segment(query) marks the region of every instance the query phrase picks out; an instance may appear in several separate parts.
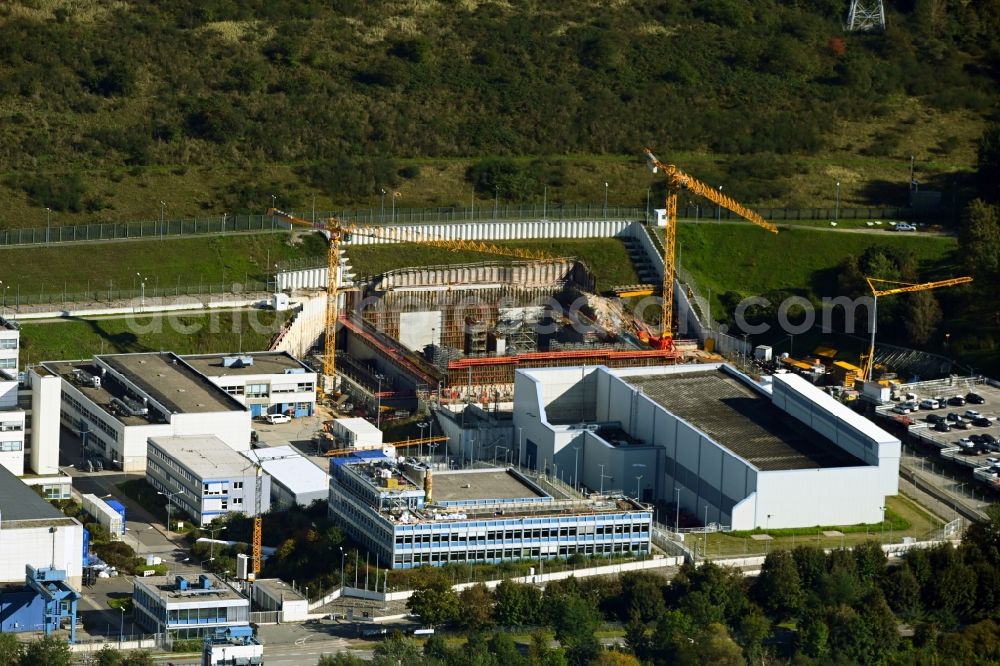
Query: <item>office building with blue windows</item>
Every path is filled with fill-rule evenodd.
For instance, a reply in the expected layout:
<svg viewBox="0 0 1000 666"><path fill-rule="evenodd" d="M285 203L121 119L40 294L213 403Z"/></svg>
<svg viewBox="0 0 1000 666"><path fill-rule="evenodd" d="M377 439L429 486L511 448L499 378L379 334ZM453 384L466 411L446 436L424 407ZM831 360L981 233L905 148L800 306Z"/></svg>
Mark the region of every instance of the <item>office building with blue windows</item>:
<svg viewBox="0 0 1000 666"><path fill-rule="evenodd" d="M202 574L194 581L182 576L156 576L134 579L133 602L135 623L149 633L164 634L168 642L212 636L231 628L245 627L249 625L249 600L214 574Z"/></svg>
<svg viewBox="0 0 1000 666"><path fill-rule="evenodd" d="M175 437L150 437L148 441L146 480L159 491L170 495L173 507L188 515L199 525L206 525L216 518L230 512L252 514L256 505L256 474L254 465L245 457L214 436L179 436ZM261 479L261 511L266 512L270 507L270 476L264 474Z"/></svg>
<svg viewBox="0 0 1000 666"><path fill-rule="evenodd" d="M579 554L604 556L649 553L652 514L648 507L623 496L585 497L560 484L552 484L545 477L531 478L511 468L498 468L438 471L414 460L400 460L372 450L332 461L330 471L329 514L355 540L365 545L380 561L394 568L410 568L422 565L438 566L458 562L499 562L522 559L549 559Z"/></svg>

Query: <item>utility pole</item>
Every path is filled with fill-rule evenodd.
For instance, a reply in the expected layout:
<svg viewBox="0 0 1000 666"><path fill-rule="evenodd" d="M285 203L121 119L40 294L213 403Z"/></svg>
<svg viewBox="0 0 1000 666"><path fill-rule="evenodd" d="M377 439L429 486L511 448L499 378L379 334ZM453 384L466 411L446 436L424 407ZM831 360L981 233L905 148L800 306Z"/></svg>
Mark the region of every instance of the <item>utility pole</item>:
<svg viewBox="0 0 1000 666"><path fill-rule="evenodd" d="M882 0L852 0L849 11L846 27L848 31L857 32L886 31L885 14Z"/></svg>

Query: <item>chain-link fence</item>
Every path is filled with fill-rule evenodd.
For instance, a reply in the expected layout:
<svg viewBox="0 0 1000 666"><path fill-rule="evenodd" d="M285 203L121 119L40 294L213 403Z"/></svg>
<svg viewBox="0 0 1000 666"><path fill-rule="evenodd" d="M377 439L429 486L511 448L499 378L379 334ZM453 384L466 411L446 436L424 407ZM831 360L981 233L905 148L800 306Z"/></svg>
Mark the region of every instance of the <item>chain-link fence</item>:
<svg viewBox="0 0 1000 666"><path fill-rule="evenodd" d="M295 216L321 226L326 218L336 217L342 221L362 225L407 225L529 220L592 220L609 219L650 220L650 209L631 206L610 206L599 203L533 203L519 204L483 201L481 205L416 208L387 207L383 206L326 211L289 211ZM280 217L263 214L243 215L223 215L201 218L148 220L114 223L101 223L67 226L51 226L16 229L0 229L0 246L12 246L137 239L261 232L288 229L290 225ZM908 219L937 215L941 211L904 208L754 208L760 215L771 221L853 219ZM679 218L698 220L729 220L740 218L735 213L709 204L703 206L691 205L679 207Z"/></svg>
<svg viewBox="0 0 1000 666"><path fill-rule="evenodd" d="M164 287L155 286L120 288L112 284L102 288L94 287L84 291L76 291L63 289L17 290L5 295L0 311L7 310L19 311L24 307L42 305L73 303L115 303L126 302L141 304L156 299L188 296L192 297L231 294L268 292L273 289L274 281L249 280L237 282L204 282L183 284L179 283Z"/></svg>

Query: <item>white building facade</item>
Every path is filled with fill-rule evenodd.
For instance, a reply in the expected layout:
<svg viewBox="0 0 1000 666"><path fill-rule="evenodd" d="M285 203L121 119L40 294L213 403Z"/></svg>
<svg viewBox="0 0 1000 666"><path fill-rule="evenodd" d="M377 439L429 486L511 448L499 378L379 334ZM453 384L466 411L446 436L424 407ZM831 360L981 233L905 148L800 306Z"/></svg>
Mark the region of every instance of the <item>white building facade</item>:
<svg viewBox="0 0 1000 666"><path fill-rule="evenodd" d="M213 436L168 437L151 437L148 442L146 479L158 491L172 495L171 502L200 525L206 525L216 518L231 512L253 515L256 505L256 470L249 460L229 447L225 442ZM261 477L261 512L266 512L270 506L270 479L266 474Z"/></svg>
<svg viewBox="0 0 1000 666"><path fill-rule="evenodd" d="M317 374L286 352L260 352L238 355L196 355L183 357L185 361L239 402L247 406L253 418L268 414L285 414L294 418L312 416L315 412Z"/></svg>
<svg viewBox="0 0 1000 666"><path fill-rule="evenodd" d="M901 442L799 377L779 374L765 387L723 364L610 370L603 367L538 369L517 371L515 394L515 443L525 464L591 490L619 490L646 501L676 502L701 522L718 523L738 530L871 523L881 520L886 495L896 495Z"/></svg>
<svg viewBox="0 0 1000 666"><path fill-rule="evenodd" d="M99 457L106 465L132 472L143 472L146 468L147 440L151 437L210 435L219 438L236 451L248 450L250 446L250 414L247 408L198 373L173 353L99 356L90 361L44 363L44 368L61 379L61 399L60 414L62 425L79 436L86 455Z"/></svg>
<svg viewBox="0 0 1000 666"><path fill-rule="evenodd" d="M19 348L20 328L16 321L5 319L0 313L0 370L4 370L16 376L19 369Z"/></svg>

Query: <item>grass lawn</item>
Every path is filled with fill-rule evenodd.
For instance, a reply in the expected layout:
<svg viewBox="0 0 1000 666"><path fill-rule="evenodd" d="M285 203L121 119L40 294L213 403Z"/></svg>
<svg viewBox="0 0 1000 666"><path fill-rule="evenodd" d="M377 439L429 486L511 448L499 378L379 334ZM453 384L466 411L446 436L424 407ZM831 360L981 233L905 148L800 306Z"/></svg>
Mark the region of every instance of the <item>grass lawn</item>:
<svg viewBox="0 0 1000 666"><path fill-rule="evenodd" d="M268 310L254 310L243 312L211 312L203 314L173 314L165 316L141 316L101 319L76 319L47 323L22 323L21 358L24 364L59 359L82 359L100 353L123 353L167 350L182 354L264 350L290 313L278 313Z"/></svg>
<svg viewBox="0 0 1000 666"><path fill-rule="evenodd" d="M8 306L15 302L18 293L25 299L40 292L79 293L90 291L94 299L106 299L110 288L115 291L136 289L137 272L146 278L146 296L153 297L159 288L171 296L176 286L243 283L248 280L262 281L272 272L274 263L307 256L325 257L326 244L319 233L295 234L293 245L291 233L268 233L249 235L217 236L203 238L120 242L11 249L0 249L0 280L7 287L6 302Z"/></svg>
<svg viewBox="0 0 1000 666"><path fill-rule="evenodd" d="M718 295L727 291L735 291L745 295L761 294L773 290L785 290L809 298L836 295L836 269L845 256L862 254L872 244L910 249L919 260L924 278L931 279L952 275L954 271L950 255L957 247L956 238L940 236L906 236L894 234L852 234L794 228L781 230L778 234L771 234L748 223L744 225L705 225L683 224L678 227L678 249L682 268L691 273L701 291L710 289L712 293L712 308L721 307Z"/></svg>
<svg viewBox="0 0 1000 666"><path fill-rule="evenodd" d="M904 494L887 498L886 522L884 527L879 524L806 528L790 530L759 530L753 534L768 534L773 538L769 541L754 540L749 532L719 533L709 534L706 540L709 557L735 557L743 555L760 555L777 548L793 548L799 545L811 545L822 548L832 548L855 545L870 540L898 543L904 535L920 540L943 525L943 521L929 512ZM687 537L687 545L701 552L705 539L704 535L690 533ZM842 531L843 536L826 537L821 531Z"/></svg>
<svg viewBox="0 0 1000 666"><path fill-rule="evenodd" d="M638 278L623 244L617 239L546 239L542 240L497 242L504 247L542 251L557 257L575 257L585 262L596 276L598 291L608 289L616 285L637 283ZM348 255L355 273L360 276L378 274L403 267L515 260L504 256L465 251L454 252L441 248L416 244L395 244L391 245L367 245L348 248Z"/></svg>

